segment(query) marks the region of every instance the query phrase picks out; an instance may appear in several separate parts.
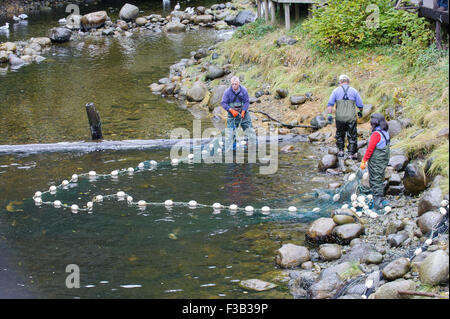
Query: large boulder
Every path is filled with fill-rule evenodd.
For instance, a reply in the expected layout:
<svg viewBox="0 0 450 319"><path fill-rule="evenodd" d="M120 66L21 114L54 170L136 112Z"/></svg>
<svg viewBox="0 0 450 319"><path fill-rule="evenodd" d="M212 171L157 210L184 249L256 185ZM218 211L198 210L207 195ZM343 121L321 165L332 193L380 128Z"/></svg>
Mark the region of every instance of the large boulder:
<svg viewBox="0 0 450 319"><path fill-rule="evenodd" d="M277 287L277 285L257 279L247 279L249 280L244 280L239 282L239 286L243 288L258 291L264 291L272 289L276 287Z"/></svg>
<svg viewBox="0 0 450 319"><path fill-rule="evenodd" d="M337 244L322 244L319 248L318 252L321 258L326 261L339 259L342 255L341 247Z"/></svg>
<svg viewBox="0 0 450 319"><path fill-rule="evenodd" d="M37 37L35 38L31 38L30 42L33 43L35 43L43 47L51 45L51 41L50 38L46 37Z"/></svg>
<svg viewBox="0 0 450 319"><path fill-rule="evenodd" d="M69 29L61 27L57 27L59 28L54 28L50 29L49 34L49 38L50 38L52 42L59 43L61 43L69 41L72 33Z"/></svg>
<svg viewBox="0 0 450 319"><path fill-rule="evenodd" d="M248 23L254 22L256 18L256 15L251 11L247 10L243 10L238 13L233 22L233 24L237 26L241 26Z"/></svg>
<svg viewBox="0 0 450 319"><path fill-rule="evenodd" d="M440 204L443 198L441 189L438 187L434 187L423 193L423 194L419 201L418 206L418 215L420 216L424 213L429 211L436 210L440 207Z"/></svg>
<svg viewBox="0 0 450 319"><path fill-rule="evenodd" d="M336 156L335 155L327 154L325 155L324 155L318 165L319 172L320 171L325 171L330 168L336 168L338 164L338 161Z"/></svg>
<svg viewBox="0 0 450 319"><path fill-rule="evenodd" d="M96 11L98 12L93 12L82 16L81 21L81 26L83 30L97 29L98 28L102 27L105 23L108 17L106 11Z"/></svg>
<svg viewBox="0 0 450 319"><path fill-rule="evenodd" d="M192 86L187 92L186 96L188 100L188 101L195 102L201 102L205 97L208 90L204 83L200 81L196 81Z"/></svg>
<svg viewBox="0 0 450 319"><path fill-rule="evenodd" d="M416 195L425 190L427 183L426 177L422 169L415 163L411 163L406 166L403 180L403 184L407 193L412 195Z"/></svg>
<svg viewBox="0 0 450 319"><path fill-rule="evenodd" d="M210 110L214 109L214 107L219 106L221 102L225 91L228 87L227 85L220 85L218 86L213 88L212 92L208 105Z"/></svg>
<svg viewBox="0 0 450 319"><path fill-rule="evenodd" d="M388 132L389 132L390 137L392 138L399 134L402 130L403 127L402 126L401 122L397 120L392 120L388 122L389 128Z"/></svg>
<svg viewBox="0 0 450 319"><path fill-rule="evenodd" d="M409 270L411 266L409 259L402 257L391 262L386 266L383 268L382 273L384 277L388 280L394 280L400 278L402 278Z"/></svg>
<svg viewBox="0 0 450 319"><path fill-rule="evenodd" d="M345 244L349 243L352 239L356 238L363 234L365 230L363 226L359 224L355 223L351 223L349 224L339 225L333 229L333 234L338 242Z"/></svg>
<svg viewBox="0 0 450 319"><path fill-rule="evenodd" d="M223 68L219 67L215 65L211 64L212 65L209 65L207 69L207 73L205 77L206 80L214 80L214 79L222 77L225 74Z"/></svg>
<svg viewBox="0 0 450 319"><path fill-rule="evenodd" d="M290 96L290 101L291 105L299 105L303 104L307 101L307 97L303 95L292 95L294 96Z"/></svg>
<svg viewBox="0 0 450 319"><path fill-rule="evenodd" d="M337 226L335 222L334 222L332 218L326 218L322 217L314 221L310 226L308 230L306 235L308 239L319 242L327 242L331 240L333 228Z"/></svg>
<svg viewBox="0 0 450 319"><path fill-rule="evenodd" d="M285 268L291 268L296 267L305 262L310 260L310 254L308 248L291 244L284 244L277 252L276 261L279 266Z"/></svg>
<svg viewBox="0 0 450 319"><path fill-rule="evenodd" d="M121 8L121 9L119 13L119 18L123 20L128 21L134 20L138 17L139 13L139 8L131 4L127 3Z"/></svg>
<svg viewBox="0 0 450 319"><path fill-rule="evenodd" d="M323 116L321 115L317 115L319 116L315 116L310 122L310 125L319 129L325 127L327 123Z"/></svg>
<svg viewBox="0 0 450 319"><path fill-rule="evenodd" d="M194 22L195 24L204 23L211 23L213 20L213 16L211 15L199 15L194 17Z"/></svg>
<svg viewBox="0 0 450 319"><path fill-rule="evenodd" d="M389 163L388 165L394 168L397 172L404 170L409 160L406 156L402 155L395 155L391 157L390 158Z"/></svg>
<svg viewBox="0 0 450 319"><path fill-rule="evenodd" d="M445 251L441 250L437 250L426 257L424 261L420 263L419 268L419 277L421 282L425 284L433 285L433 286L445 281L448 280L449 272L449 255Z"/></svg>
<svg viewBox="0 0 450 319"><path fill-rule="evenodd" d="M443 217L440 212L439 212L430 211L425 213L418 218L417 223L422 233L422 234L426 234L432 230L434 226L435 226L441 221Z"/></svg>
<svg viewBox="0 0 450 319"><path fill-rule="evenodd" d="M165 32L173 32L171 33L184 32L186 29L186 25L176 21L174 21L167 23L163 28Z"/></svg>
<svg viewBox="0 0 450 319"><path fill-rule="evenodd" d="M401 231L394 234L390 234L387 238L387 240L391 247L397 247L399 246L409 238L408 232L405 231Z"/></svg>
<svg viewBox="0 0 450 319"><path fill-rule="evenodd" d="M416 285L414 281L410 280L399 279L394 281L387 283L383 285L376 291L374 295L373 294L374 299L407 299L412 297L408 295L400 295L397 291L415 291Z"/></svg>
<svg viewBox="0 0 450 319"><path fill-rule="evenodd" d="M338 291L344 284L343 280L335 273L322 279L317 282L310 287L311 297L314 299L325 299L334 297Z"/></svg>

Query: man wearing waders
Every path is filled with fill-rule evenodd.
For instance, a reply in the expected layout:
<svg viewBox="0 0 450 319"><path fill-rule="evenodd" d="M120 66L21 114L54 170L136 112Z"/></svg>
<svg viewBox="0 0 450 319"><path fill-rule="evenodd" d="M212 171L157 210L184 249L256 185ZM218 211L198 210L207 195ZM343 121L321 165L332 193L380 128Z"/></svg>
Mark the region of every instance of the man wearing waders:
<svg viewBox="0 0 450 319"><path fill-rule="evenodd" d="M253 131L251 118L248 112L249 104L249 96L245 87L241 86L239 78L235 76L231 78L231 87L225 90L221 103L222 107L228 112L226 136L226 146L227 151L231 145L227 145L233 141L233 150L236 150L236 141L235 132L240 125L244 131L249 137L253 137Z"/></svg>
<svg viewBox="0 0 450 319"><path fill-rule="evenodd" d="M371 116L370 122L372 129L372 133L369 140L369 144L361 163L360 168L364 170L366 167L366 163L368 163L369 179L370 188L374 196L374 209L378 210L383 208L384 188L385 170L388 165L390 157L390 136L388 132L388 125L383 115L378 113L376 113Z"/></svg>
<svg viewBox="0 0 450 319"><path fill-rule="evenodd" d="M340 86L333 91L328 102L328 123L331 124L333 119L332 113L332 109L335 103L336 105L336 143L338 150L338 157L343 157L344 153L345 137L348 136L348 147L347 145L348 152L352 159L357 159L357 129L356 106L358 109L358 116L362 118L362 111L363 105L362 100L357 90L349 86L350 81L347 75L341 75L339 78L339 82Z"/></svg>

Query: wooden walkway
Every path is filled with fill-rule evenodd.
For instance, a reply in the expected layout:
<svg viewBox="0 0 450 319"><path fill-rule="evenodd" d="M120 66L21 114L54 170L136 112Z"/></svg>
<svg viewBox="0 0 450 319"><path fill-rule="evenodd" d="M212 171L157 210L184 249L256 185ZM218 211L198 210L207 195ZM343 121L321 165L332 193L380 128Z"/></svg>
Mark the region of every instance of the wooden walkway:
<svg viewBox="0 0 450 319"><path fill-rule="evenodd" d="M324 3L324 0L257 0L258 10L258 18L262 18L262 7L264 4L264 17L266 22L270 21L269 20L269 13L270 15L270 20L273 25L275 22L275 16L276 8L282 4L284 8L285 24L286 30L290 30L290 7L291 3L294 7L295 13L295 21L298 21L300 16L300 4L308 4L308 12L315 4L319 3Z"/></svg>

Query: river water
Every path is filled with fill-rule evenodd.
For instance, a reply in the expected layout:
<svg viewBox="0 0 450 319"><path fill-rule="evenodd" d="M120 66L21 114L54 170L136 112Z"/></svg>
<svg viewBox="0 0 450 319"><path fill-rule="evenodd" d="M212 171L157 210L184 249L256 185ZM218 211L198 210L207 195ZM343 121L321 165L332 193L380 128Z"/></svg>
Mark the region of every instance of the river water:
<svg viewBox="0 0 450 319"><path fill-rule="evenodd" d="M125 201L109 199L95 205L91 215L84 212L73 214L70 210L46 205L36 206L31 198L36 191L44 191L77 173L85 173L92 170L105 175L115 169L133 167L145 160L169 161L169 149L80 153L3 154L0 160L0 297L77 298L290 298L285 273L275 265L276 250L284 243L303 244L306 222L321 215L309 213L319 203L313 189L324 187L330 181L316 176L317 156L307 143L296 145L296 151L279 155L278 171L271 175L259 174L259 164L182 164L176 167L161 164L154 170L145 170L131 176L101 178L93 182L84 179L53 195L45 194L44 201L60 200L64 203L82 206L96 195L114 194L121 189L136 199L159 203L167 199L183 202L191 200L210 205L214 203L279 207L294 205L303 209L297 213L281 211L267 215L258 213L248 216L244 212L216 211L209 208L199 208L151 206L144 210L128 206ZM191 130L194 117L189 111L150 92L147 85L167 75L169 66L199 48L211 46L220 36L209 28L180 35L144 34L126 39L88 39L55 46L43 56L47 58L43 63L29 65L15 71L3 70L0 76L0 144L23 144L89 140L89 132L84 106L88 102L94 102L101 114L105 139L110 140L167 138L171 128L182 127ZM33 36L41 36L65 14L62 9L31 17L27 27L9 35L9 40L26 39ZM265 292L255 292L239 287L239 280L257 278L278 283L278 288ZM80 288L67 289L66 284L66 266L75 263L80 269ZM162 3L133 1L147 14L165 13ZM99 7L86 9L86 12L111 7L120 9L120 1L103 1ZM192 2L180 5L212 5L209 1ZM206 119L203 127L213 126Z"/></svg>

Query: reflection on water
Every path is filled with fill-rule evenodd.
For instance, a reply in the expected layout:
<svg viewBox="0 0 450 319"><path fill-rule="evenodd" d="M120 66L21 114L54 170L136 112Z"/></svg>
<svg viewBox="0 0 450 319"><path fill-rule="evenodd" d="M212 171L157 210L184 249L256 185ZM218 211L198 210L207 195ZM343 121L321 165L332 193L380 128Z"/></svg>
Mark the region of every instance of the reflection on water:
<svg viewBox="0 0 450 319"><path fill-rule="evenodd" d="M11 262L17 272L25 278L25 287L42 297L71 297L208 298L221 297L236 298L290 298L284 286L268 292L253 293L238 286L240 280L258 278L277 282L274 278L281 275L274 262L276 251L283 242L302 243L305 230L303 215L280 212L265 216L257 212L248 216L242 211L234 213L227 210L215 211L209 208L192 209L176 206L169 210L162 206L149 206L144 210L128 206L126 202L109 199L95 205L92 215L82 212L75 214L66 209L57 209L51 206L35 206L31 196L38 190L47 190L50 185L59 184L73 174L95 170L99 174L108 173L115 169L134 167L144 159L154 159L159 162L168 160L168 150L155 151L107 152L84 154L42 154L24 157L0 156L0 178L6 178L9 185L0 186L4 198L0 204L0 233L5 239ZM120 190L130 194L136 201L143 199L149 202L162 202L167 199L184 202L194 199L200 203L210 204L214 203L261 206L284 207L294 203L310 210L318 203L311 198L308 202L304 196L299 202L299 195L311 192L314 187L323 187L323 183L311 183L315 161L307 144L300 144L301 153L280 154L281 167L275 176L260 175L257 164L182 164L176 167L160 166L156 170L121 176L117 180L100 178L93 182L81 178L77 184L43 198L50 201L58 199L64 203L82 206L96 195L114 194ZM68 290L65 286L65 267L69 264L78 264L81 271L81 288Z"/></svg>
<svg viewBox="0 0 450 319"><path fill-rule="evenodd" d="M209 47L217 38L217 34L210 28L178 34L157 33L147 30L129 37L83 37L65 44L53 45L50 50L41 54L47 59L39 64L35 63L25 66L14 72L3 69L0 73L0 144L18 144L89 140L90 136L84 105L89 102L94 102L101 115L105 139L111 140L134 139L149 139L167 137L172 128L183 127L190 129L192 117L187 110L180 109L177 105L151 93L147 86L168 74L169 66L183 58L190 57L190 52L202 47ZM17 26L11 29L10 42L45 35L48 29L57 25L57 20L66 15L63 7L40 16L30 15L28 26ZM122 1L104 1L100 6L81 8L82 14L96 9L117 8L109 15L115 20ZM134 1L146 15L153 13L162 13L162 2ZM220 1L202 1L210 5ZM0 34L0 41L6 41ZM189 5L197 5L192 0ZM188 5L181 2L182 8Z"/></svg>

